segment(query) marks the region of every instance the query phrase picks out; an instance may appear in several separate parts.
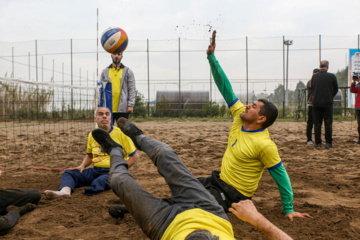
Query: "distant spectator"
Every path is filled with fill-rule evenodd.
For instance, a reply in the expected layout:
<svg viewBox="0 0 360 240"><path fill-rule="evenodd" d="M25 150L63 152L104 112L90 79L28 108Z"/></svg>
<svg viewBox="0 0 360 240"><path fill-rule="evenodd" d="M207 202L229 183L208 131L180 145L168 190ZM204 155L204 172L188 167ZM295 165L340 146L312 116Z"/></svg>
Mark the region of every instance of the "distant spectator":
<svg viewBox="0 0 360 240"><path fill-rule="evenodd" d="M358 125L358 129L359 139L356 143L356 144L360 144L360 95L359 93L360 91L359 76L355 75L353 77L353 83L352 81L350 92L356 94L355 109L355 114L357 121Z"/></svg>
<svg viewBox="0 0 360 240"><path fill-rule="evenodd" d="M307 131L306 130L307 138L307 145L314 145L313 141L312 140L313 119L312 112L313 111L312 104L312 98L313 96L311 88L311 78L307 83L307 96L308 112ZM315 68L313 71L313 75L319 72L320 72L320 70L319 68Z"/></svg>
<svg viewBox="0 0 360 240"><path fill-rule="evenodd" d="M328 73L329 61L323 60L320 64L320 72L312 76L311 85L313 96L312 102L313 106L313 118L315 130L315 147L322 147L321 132L322 123L324 120L325 130L325 134L326 144L324 144L327 149L333 148L332 141L333 143L332 134L333 112L333 103L334 98L338 91L338 84L336 76L332 73Z"/></svg>

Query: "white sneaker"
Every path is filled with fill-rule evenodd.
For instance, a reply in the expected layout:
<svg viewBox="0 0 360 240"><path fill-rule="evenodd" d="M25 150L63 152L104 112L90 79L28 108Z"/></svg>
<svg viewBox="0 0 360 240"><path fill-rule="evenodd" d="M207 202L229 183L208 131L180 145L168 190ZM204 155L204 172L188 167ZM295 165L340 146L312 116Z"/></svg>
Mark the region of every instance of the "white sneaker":
<svg viewBox="0 0 360 240"><path fill-rule="evenodd" d="M314 145L313 141L309 141L308 140L307 145Z"/></svg>
<svg viewBox="0 0 360 240"><path fill-rule="evenodd" d="M59 191L45 190L44 193L47 199L51 200L56 198L63 197L69 197L72 195Z"/></svg>

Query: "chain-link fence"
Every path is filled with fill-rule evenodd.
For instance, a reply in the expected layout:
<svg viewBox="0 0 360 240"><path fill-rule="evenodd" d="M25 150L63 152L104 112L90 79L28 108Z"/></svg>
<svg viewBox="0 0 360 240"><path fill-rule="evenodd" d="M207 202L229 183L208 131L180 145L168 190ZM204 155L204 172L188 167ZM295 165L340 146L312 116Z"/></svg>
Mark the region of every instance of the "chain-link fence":
<svg viewBox="0 0 360 240"><path fill-rule="evenodd" d="M321 59L330 60L330 72L335 72L346 67L348 63L348 53L350 48L359 48L359 35L349 36L292 36L270 37L245 37L237 39L223 40L219 34L217 44L216 55L232 84L234 91L244 103L248 103L260 97L266 98L275 93L280 84L288 90L274 102L280 107L294 106L294 99L287 99L289 90L294 91L299 81L305 83L311 77L312 69L317 68ZM150 105L155 101L159 91L176 91L180 93L184 91L207 91L209 95L209 102L216 102L223 105L223 100L212 79L205 52L210 40L175 39L169 40L132 40L130 37L129 46L124 54L123 63L131 68L135 74L137 90L143 95L144 101ZM96 40L75 40L36 41L11 43L0 43L0 76L39 82L46 82L81 87L95 87L102 69L108 66L111 62L110 55L97 46ZM283 44L288 43L291 38L292 45Z"/></svg>
<svg viewBox="0 0 360 240"><path fill-rule="evenodd" d="M76 40L35 41L10 43L0 43L0 89L1 99L0 103L1 153L1 165L12 166L19 164L21 158L21 165L43 165L51 158L61 158L61 153L76 145L84 145L84 152L88 132L94 128L94 114L96 94L96 86L101 70L111 63L110 55L97 47L96 40ZM348 48L359 48L359 36L320 36L253 37L225 40L219 36L217 43L216 56L232 84L233 90L244 104L259 98L270 98L279 108L280 115L302 119L306 118L305 90L294 91L300 81L305 85L310 78L313 70L322 58L330 61L330 71L335 72L348 66ZM206 116L210 111L210 116L216 113L225 114L226 108L223 100L213 81L205 54L209 40L174 39L170 40L134 40L130 39L129 46L124 54L123 63L131 68L135 74L139 102L148 115L159 116L168 116L167 112L172 112L174 116ZM346 115L351 111L347 107L348 90L343 86L340 110L342 115ZM156 98L161 93L173 93L174 103ZM195 96L201 93L206 95L201 102L185 96ZM284 45L289 39L293 40L292 45Z"/></svg>

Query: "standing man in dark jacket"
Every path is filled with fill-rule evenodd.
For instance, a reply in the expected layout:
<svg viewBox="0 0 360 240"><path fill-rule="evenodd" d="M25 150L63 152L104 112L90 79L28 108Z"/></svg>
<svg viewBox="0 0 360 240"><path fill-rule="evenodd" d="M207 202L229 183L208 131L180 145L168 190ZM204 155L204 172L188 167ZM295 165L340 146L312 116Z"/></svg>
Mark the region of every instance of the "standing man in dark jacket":
<svg viewBox="0 0 360 240"><path fill-rule="evenodd" d="M312 139L313 120L313 116L312 115L313 111L312 102L313 95L311 87L311 78L307 83L307 95L308 113L307 130L306 129L307 141L307 145L314 145ZM313 75L319 72L320 72L320 70L319 68L315 68L313 71Z"/></svg>
<svg viewBox="0 0 360 240"><path fill-rule="evenodd" d="M313 116L315 132L315 147L321 147L322 142L321 137L321 133L322 121L324 121L325 129L325 136L326 142L325 147L328 149L333 148L332 143L333 139L332 138L333 109L333 100L338 91L338 85L336 76L332 73L328 73L329 62L325 60L320 62L320 72L314 75L311 80L311 86L313 94L313 98L312 102L313 106Z"/></svg>

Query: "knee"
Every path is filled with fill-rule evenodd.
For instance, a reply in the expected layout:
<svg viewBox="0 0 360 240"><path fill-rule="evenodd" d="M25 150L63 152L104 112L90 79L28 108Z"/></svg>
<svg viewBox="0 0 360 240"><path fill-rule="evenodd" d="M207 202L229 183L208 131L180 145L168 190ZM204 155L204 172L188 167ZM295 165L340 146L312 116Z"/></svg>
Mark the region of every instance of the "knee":
<svg viewBox="0 0 360 240"><path fill-rule="evenodd" d="M80 171L78 170L65 170L62 175L62 177L67 176L75 177L77 174L80 174Z"/></svg>
<svg viewBox="0 0 360 240"><path fill-rule="evenodd" d="M172 154L178 155L177 154L170 146L162 146L155 150L156 153L156 156L159 158L163 158L167 157Z"/></svg>
<svg viewBox="0 0 360 240"><path fill-rule="evenodd" d="M112 188L117 185L118 185L122 182L123 182L122 174L117 172L112 173L110 175L109 182Z"/></svg>
<svg viewBox="0 0 360 240"><path fill-rule="evenodd" d="M32 200L31 203L36 204L38 204L39 200L40 202L41 197L41 193L35 190L31 190L33 191L29 192L29 195Z"/></svg>
<svg viewBox="0 0 360 240"><path fill-rule="evenodd" d="M73 175L73 170L65 170L63 173L63 175Z"/></svg>

